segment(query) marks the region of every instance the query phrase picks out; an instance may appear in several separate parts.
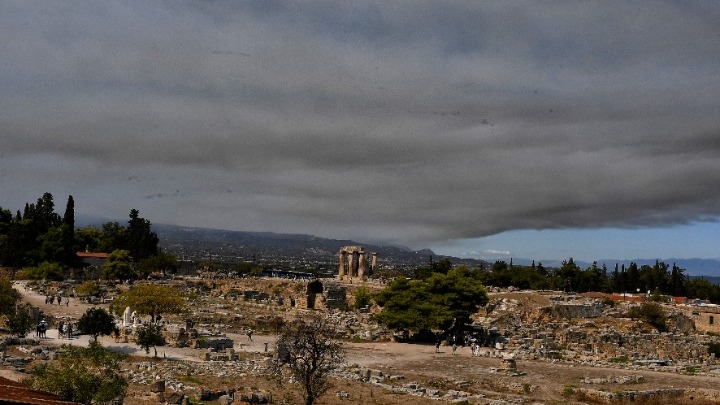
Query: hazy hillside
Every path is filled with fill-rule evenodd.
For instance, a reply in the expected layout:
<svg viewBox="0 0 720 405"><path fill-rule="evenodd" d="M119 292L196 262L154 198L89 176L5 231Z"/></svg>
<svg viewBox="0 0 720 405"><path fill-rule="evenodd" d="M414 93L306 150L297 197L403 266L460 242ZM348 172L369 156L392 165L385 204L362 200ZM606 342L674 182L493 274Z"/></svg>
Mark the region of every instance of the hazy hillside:
<svg viewBox="0 0 720 405"><path fill-rule="evenodd" d="M401 265L419 265L427 263L431 257L435 260L445 257L436 255L429 249L415 251L396 245L376 245L350 240L336 240L301 234L285 234L265 232L249 232L187 227L161 224L154 224L153 228L160 238L161 247L175 250L182 246L185 250L190 249L196 252L227 256L277 256L331 261L336 258L341 247L350 245L361 246L369 253L378 253L381 260L388 261ZM481 266L482 260L451 258L454 263L465 263L472 266Z"/></svg>
<svg viewBox="0 0 720 405"><path fill-rule="evenodd" d="M337 255L340 247L348 245L357 245L365 247L365 251L378 253L381 258L406 265L427 263L431 256L436 260L446 256L438 256L428 248L416 251L397 245L380 245L348 240L336 240L301 234L286 234L266 232L249 232L187 227L163 224L153 224L153 229L159 234L161 247L168 248L182 246L186 249L222 255L275 255L289 257L330 260ZM720 259L692 259L668 258L659 260L671 266L674 262L679 267L686 269L686 274L694 276L720 277ZM599 259L598 266L605 264L610 272L614 269L615 264L628 266L632 261L639 265L655 265L656 259ZM126 221L76 214L76 223L77 227L93 225L97 226L110 221L117 221L122 223ZM553 259L541 260L536 259L534 263L541 263L547 268L556 268L562 266L562 260ZM463 263L473 266L480 266L485 261L450 257L454 263ZM513 263L517 265L530 265L533 259L513 258ZM583 269L592 266L589 262L575 261Z"/></svg>

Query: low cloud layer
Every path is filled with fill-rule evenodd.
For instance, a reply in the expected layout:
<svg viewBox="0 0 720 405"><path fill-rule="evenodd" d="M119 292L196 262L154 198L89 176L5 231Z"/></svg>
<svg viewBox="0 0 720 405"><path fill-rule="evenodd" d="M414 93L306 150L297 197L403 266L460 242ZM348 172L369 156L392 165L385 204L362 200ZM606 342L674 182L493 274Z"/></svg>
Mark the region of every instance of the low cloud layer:
<svg viewBox="0 0 720 405"><path fill-rule="evenodd" d="M119 218L135 207L153 222L236 229L310 233L328 237L419 242L478 237L509 230L610 227L648 227L714 220L720 215L720 5L710 2L580 2L571 4L547 2L336 2L102 1L5 1L0 8L0 172L0 206L14 209L50 190L62 204L68 193L74 196L78 211Z"/></svg>

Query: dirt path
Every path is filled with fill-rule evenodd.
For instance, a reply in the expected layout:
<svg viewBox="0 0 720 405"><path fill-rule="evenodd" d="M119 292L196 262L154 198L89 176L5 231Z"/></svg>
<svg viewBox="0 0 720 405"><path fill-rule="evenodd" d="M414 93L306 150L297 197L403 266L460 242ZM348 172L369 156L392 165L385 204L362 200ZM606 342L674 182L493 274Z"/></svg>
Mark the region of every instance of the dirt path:
<svg viewBox="0 0 720 405"><path fill-rule="evenodd" d="M69 305L65 305L64 300L62 305L51 305L45 303L45 296L27 289L24 282L16 282L14 286L21 294L22 300L42 309L44 313L59 318L71 319L77 321L89 308L96 307L108 308L107 304L96 305L84 303L76 299L71 299ZM253 353L264 352L266 342L269 350L274 348L276 337L272 335L254 334L251 341L243 334L228 333L227 336L235 342L235 351L243 351ZM158 347L158 356L174 359L193 361L201 361L200 357L205 351L200 349L165 347ZM133 343L117 343L111 336L101 336L97 339L104 347L110 350L131 355L145 356L145 351ZM77 336L72 339L58 339L58 329L49 329L42 343L47 344L58 345L67 344L86 347L92 338L88 335ZM35 332L28 333L28 337L35 337Z"/></svg>
<svg viewBox="0 0 720 405"><path fill-rule="evenodd" d="M348 351L347 363L368 367L380 365L391 365L400 359L404 362L426 360L430 354L434 354L434 346L427 346L385 342L383 343L347 343L346 347ZM69 305L46 304L44 295L27 289L24 282L20 281L13 286L22 294L22 300L42 309L44 313L59 318L79 319L89 308L96 307L108 308L108 304L89 304L71 298ZM254 334L251 342L245 334L228 333L227 336L235 342L235 349L247 352L263 352L267 341L269 350L274 350L276 335ZM160 357L164 355L168 358L200 361L200 356L204 351L199 349L162 347L157 349ZM112 337L102 336L98 340L105 347L111 350L139 356L145 355L144 351L132 343L116 343ZM87 346L91 338L85 335L74 338L70 340L57 338L58 334L57 329L49 329L44 343L57 345L66 344ZM33 331L27 337L34 337Z"/></svg>

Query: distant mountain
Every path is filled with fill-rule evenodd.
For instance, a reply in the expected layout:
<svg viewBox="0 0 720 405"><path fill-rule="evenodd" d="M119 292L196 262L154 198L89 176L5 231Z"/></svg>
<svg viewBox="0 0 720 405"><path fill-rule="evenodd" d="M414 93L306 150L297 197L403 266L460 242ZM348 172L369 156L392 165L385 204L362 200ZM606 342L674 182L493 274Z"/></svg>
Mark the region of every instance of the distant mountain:
<svg viewBox="0 0 720 405"><path fill-rule="evenodd" d="M386 245L367 243L349 240L339 240L323 238L304 234L288 234L268 232L248 232L152 223L152 230L158 234L161 247L179 255L195 256L199 255L206 257L210 255L228 257L288 257L319 261L330 261L337 257L341 246L361 246L369 253L378 253L381 259L400 265L418 265L427 263L430 258L442 259L446 256L438 256L430 249L414 251L405 246L390 244ZM119 222L122 226L128 221L77 213L76 218L76 228L92 226L100 228L106 222ZM470 265L481 265L479 260L451 258L454 263L464 263Z"/></svg>
<svg viewBox="0 0 720 405"><path fill-rule="evenodd" d="M227 256L279 256L329 261L336 257L342 246L363 246L367 252L375 252L383 259L401 265L425 265L430 259L437 260L447 258L456 264L464 264L475 267L491 265L495 260L462 259L448 256L438 256L431 249L412 250L405 246L394 244L365 243L351 240L337 240L302 234L287 234L267 232L249 232L190 227L152 223L153 230L159 234L161 247L176 253L197 253ZM697 259L668 258L659 260L671 266L675 263L679 267L685 269L687 275L694 276L720 277L720 259ZM76 213L76 227L93 226L99 227L108 222L118 222L124 225L126 221ZM599 267L605 264L609 271L614 269L615 264L629 266L633 261L639 266L655 264L656 259L601 259L596 261ZM562 260L540 260L534 262L548 268L559 268L562 264ZM531 265L533 259L513 258L514 265ZM583 269L590 267L592 263L575 260L576 264ZM510 263L510 258L502 258L505 262Z"/></svg>
<svg viewBox="0 0 720 405"><path fill-rule="evenodd" d="M438 260L446 257L435 255L432 250L426 249L415 251L403 246L370 244L351 240L337 240L302 234L286 234L267 232L249 232L190 227L162 224L153 224L153 230L159 235L161 247L175 254L193 256L218 256L243 259L266 257L303 259L309 261L332 263L337 260L340 249L344 246L361 246L369 253L378 253L380 260L400 266L415 266L425 264L431 259ZM454 258L450 257L453 263L480 266L483 262L479 260Z"/></svg>
<svg viewBox="0 0 720 405"><path fill-rule="evenodd" d="M123 225L127 225L127 219L123 220L111 219L104 217L79 213L75 213L75 227L80 228L92 226L99 228L104 224L108 222L117 222Z"/></svg>

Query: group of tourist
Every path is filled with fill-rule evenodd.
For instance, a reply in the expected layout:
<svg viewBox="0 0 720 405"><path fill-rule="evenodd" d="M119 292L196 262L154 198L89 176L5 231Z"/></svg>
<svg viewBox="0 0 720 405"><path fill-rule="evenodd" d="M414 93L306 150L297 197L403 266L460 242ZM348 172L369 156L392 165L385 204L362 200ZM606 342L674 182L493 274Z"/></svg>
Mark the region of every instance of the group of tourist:
<svg viewBox="0 0 720 405"><path fill-rule="evenodd" d="M73 331L72 323L63 321L61 320L58 324L58 339L72 339L72 335Z"/></svg>
<svg viewBox="0 0 720 405"><path fill-rule="evenodd" d="M469 344L472 352L472 356L477 357L481 356L481 345L479 340L475 338L468 338L466 342L463 346L467 345ZM454 356L457 352L458 346L457 341L453 338L451 338L448 343L452 348L452 353ZM435 353L441 353L440 348L442 343L442 339L437 339L435 345Z"/></svg>
<svg viewBox="0 0 720 405"><path fill-rule="evenodd" d="M58 324L58 339L72 339L73 327L72 323L61 320ZM43 318L36 327L36 337L41 338L47 338L46 334L48 327L47 321Z"/></svg>
<svg viewBox="0 0 720 405"><path fill-rule="evenodd" d="M48 305L54 305L57 300L57 305L62 305L63 301L64 301L65 305L69 307L69 303L70 299L68 296L65 300L59 295L55 296L51 295L45 297L45 304Z"/></svg>

